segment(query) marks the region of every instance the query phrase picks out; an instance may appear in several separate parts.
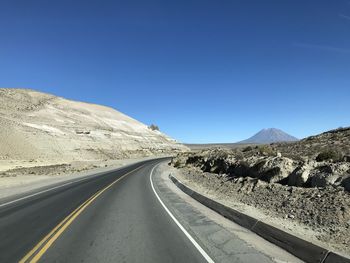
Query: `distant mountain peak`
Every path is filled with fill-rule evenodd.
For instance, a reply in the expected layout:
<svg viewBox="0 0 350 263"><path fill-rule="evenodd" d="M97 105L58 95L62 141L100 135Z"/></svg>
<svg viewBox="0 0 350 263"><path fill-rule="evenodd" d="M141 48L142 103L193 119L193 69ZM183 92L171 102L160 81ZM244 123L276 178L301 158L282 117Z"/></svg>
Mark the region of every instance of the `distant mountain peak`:
<svg viewBox="0 0 350 263"><path fill-rule="evenodd" d="M276 142L286 142L295 141L299 140L296 137L292 136L281 130L276 128L265 128L260 131L251 137L238 143L242 143L264 144Z"/></svg>

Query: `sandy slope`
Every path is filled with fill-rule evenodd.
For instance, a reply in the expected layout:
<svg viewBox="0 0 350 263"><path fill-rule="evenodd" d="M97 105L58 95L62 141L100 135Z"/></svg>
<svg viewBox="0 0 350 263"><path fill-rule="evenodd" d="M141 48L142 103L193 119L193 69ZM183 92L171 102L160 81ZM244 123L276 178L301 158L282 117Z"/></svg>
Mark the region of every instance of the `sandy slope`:
<svg viewBox="0 0 350 263"><path fill-rule="evenodd" d="M103 106L73 101L47 94L25 89L0 89L0 171L23 166L36 166L54 164L71 163L72 161L107 160L161 154L186 150L187 148L174 140L158 131L152 131L145 125L113 109Z"/></svg>

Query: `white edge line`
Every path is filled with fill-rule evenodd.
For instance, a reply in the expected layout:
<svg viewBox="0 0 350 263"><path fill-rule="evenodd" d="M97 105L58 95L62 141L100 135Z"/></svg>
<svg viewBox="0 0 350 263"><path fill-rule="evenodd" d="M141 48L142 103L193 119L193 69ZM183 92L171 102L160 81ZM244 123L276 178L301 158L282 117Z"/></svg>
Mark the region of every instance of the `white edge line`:
<svg viewBox="0 0 350 263"><path fill-rule="evenodd" d="M100 172L95 174L84 176L83 176L84 178L76 180L71 181L67 183L60 185L44 190L16 199L2 204L0 204L0 208L16 202L20 201L42 194L65 186L83 181L88 180L95 176L99 176L96 174L103 174L103 175L107 173L120 170L127 167L128 165L124 167L119 167L110 171ZM132 165L131 163L130 167Z"/></svg>
<svg viewBox="0 0 350 263"><path fill-rule="evenodd" d="M166 206L161 199L157 193L154 187L152 179L154 169L159 165L155 165L151 171L150 178L151 186L154 193L161 204L166 211L173 220L181 230L196 248L206 260L207 262L211 263L215 263L214 261L204 250L195 240L187 231L179 222Z"/></svg>
<svg viewBox="0 0 350 263"><path fill-rule="evenodd" d="M52 191L52 190L60 188L65 186L68 185L82 181L87 178L71 182L70 182L54 187L29 195L13 200L2 204L0 204L0 207L6 206L10 204L15 203L19 201L27 199L34 196L39 195L46 192Z"/></svg>

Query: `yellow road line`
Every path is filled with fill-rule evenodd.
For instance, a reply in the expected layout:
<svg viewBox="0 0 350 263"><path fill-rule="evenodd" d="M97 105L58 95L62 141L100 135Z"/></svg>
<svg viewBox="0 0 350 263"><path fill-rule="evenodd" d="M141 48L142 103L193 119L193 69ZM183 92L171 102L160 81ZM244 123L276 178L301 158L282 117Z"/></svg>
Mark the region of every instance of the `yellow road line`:
<svg viewBox="0 0 350 263"><path fill-rule="evenodd" d="M96 193L88 199L70 214L62 221L48 234L30 251L18 262L23 263L27 261L31 263L37 262L50 247L55 241L73 221L97 198L103 193L119 181L126 177L128 175L142 168L145 165L143 165L127 173L111 183L106 187Z"/></svg>
<svg viewBox="0 0 350 263"><path fill-rule="evenodd" d="M19 263L23 263L27 261L45 242L63 225L66 221L88 201L96 195L95 193L92 197L91 197L77 208L62 221L48 234L29 252L27 253L25 257L22 258L19 262Z"/></svg>

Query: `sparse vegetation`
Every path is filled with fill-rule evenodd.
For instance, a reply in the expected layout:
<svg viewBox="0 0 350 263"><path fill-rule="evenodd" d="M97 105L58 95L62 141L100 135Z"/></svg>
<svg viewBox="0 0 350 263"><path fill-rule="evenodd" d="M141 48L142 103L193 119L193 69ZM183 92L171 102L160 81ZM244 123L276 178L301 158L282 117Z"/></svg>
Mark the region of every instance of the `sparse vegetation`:
<svg viewBox="0 0 350 263"><path fill-rule="evenodd" d="M244 152L248 152L253 150L253 147L252 146L248 146L246 147L241 151Z"/></svg>
<svg viewBox="0 0 350 263"><path fill-rule="evenodd" d="M177 168L181 166L181 162L178 160L176 160L173 164L173 166Z"/></svg>
<svg viewBox="0 0 350 263"><path fill-rule="evenodd" d="M271 156L276 155L276 151L269 145L259 145L258 148L259 153L263 155Z"/></svg>
<svg viewBox="0 0 350 263"><path fill-rule="evenodd" d="M159 127L157 125L153 124L151 124L148 128L152 130L153 131L159 131Z"/></svg>
<svg viewBox="0 0 350 263"><path fill-rule="evenodd" d="M342 157L342 154L339 152L335 150L329 149L327 149L318 154L316 158L316 161L319 162L333 160L335 162L341 161Z"/></svg>

